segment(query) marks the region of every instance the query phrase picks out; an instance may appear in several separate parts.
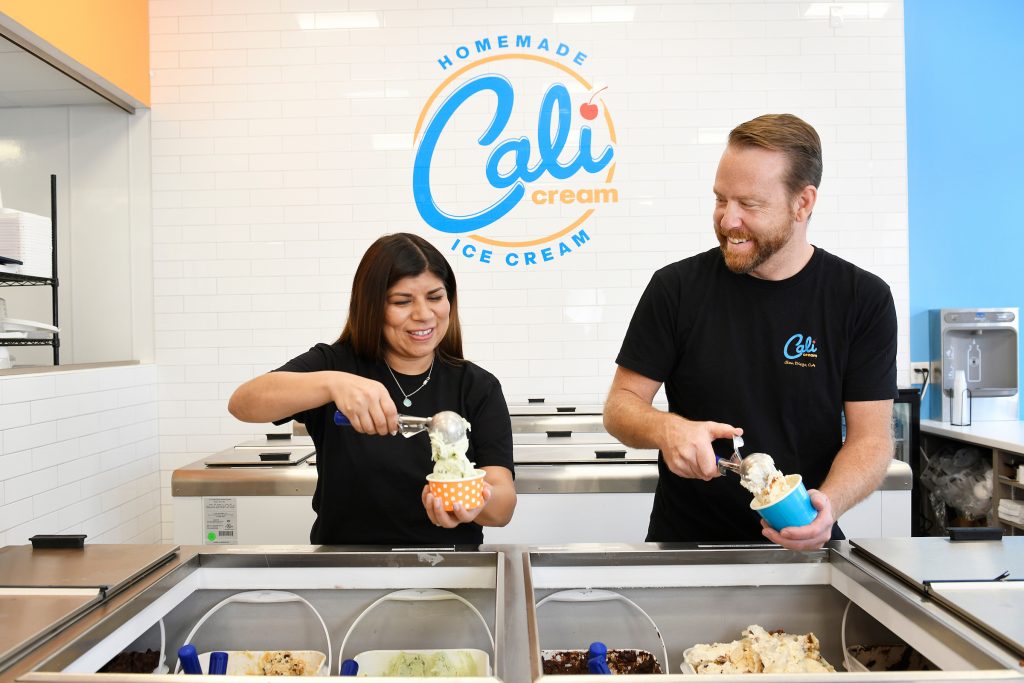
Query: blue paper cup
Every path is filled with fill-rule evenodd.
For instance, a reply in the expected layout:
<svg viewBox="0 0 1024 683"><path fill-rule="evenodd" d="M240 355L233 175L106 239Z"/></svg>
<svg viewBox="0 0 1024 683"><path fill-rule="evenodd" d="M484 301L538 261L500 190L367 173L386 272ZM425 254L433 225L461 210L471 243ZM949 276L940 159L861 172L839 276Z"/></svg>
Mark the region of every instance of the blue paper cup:
<svg viewBox="0 0 1024 683"><path fill-rule="evenodd" d="M751 502L750 507L757 512L773 529L778 530L793 526L803 526L812 522L817 517L817 511L812 505L806 488L802 482L802 476L798 474L790 474L785 477L789 492L779 500L767 506L759 506L755 500Z"/></svg>

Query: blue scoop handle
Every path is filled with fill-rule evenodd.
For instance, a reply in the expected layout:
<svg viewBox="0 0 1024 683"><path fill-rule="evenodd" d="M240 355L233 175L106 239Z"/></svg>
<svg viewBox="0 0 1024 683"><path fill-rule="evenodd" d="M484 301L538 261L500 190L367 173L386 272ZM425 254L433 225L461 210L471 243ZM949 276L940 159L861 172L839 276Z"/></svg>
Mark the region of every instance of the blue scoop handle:
<svg viewBox="0 0 1024 683"><path fill-rule="evenodd" d="M227 652L219 651L215 651L210 653L209 662L209 675L226 675L228 660L229 656Z"/></svg>
<svg viewBox="0 0 1024 683"><path fill-rule="evenodd" d="M334 423L339 426L351 426L351 423L347 417L339 411L336 410L334 416Z"/></svg>
<svg viewBox="0 0 1024 683"><path fill-rule="evenodd" d="M179 649L178 654L182 669L185 674L194 675L202 675L203 673L195 647L191 644L185 644Z"/></svg>
<svg viewBox="0 0 1024 683"><path fill-rule="evenodd" d="M595 641L588 648L588 657L587 664L589 674L609 674L611 673L606 661L607 651L607 647L603 642Z"/></svg>

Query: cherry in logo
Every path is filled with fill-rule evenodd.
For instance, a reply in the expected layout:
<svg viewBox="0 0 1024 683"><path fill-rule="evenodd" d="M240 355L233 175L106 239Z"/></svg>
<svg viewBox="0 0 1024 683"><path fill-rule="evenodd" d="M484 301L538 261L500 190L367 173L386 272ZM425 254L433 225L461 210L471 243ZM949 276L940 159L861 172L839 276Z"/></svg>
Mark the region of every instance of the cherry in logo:
<svg viewBox="0 0 1024 683"><path fill-rule="evenodd" d="M607 85L593 94L588 102L581 104L579 110L582 117L587 120L593 120L598 116L599 110L598 106L592 103L592 101L596 95L605 89L607 89Z"/></svg>

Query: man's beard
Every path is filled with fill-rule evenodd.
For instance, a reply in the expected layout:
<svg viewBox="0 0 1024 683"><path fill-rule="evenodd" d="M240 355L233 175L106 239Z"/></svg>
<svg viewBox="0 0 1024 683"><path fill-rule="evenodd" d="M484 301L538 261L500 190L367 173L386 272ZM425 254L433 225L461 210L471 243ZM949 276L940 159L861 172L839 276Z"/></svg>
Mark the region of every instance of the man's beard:
<svg viewBox="0 0 1024 683"><path fill-rule="evenodd" d="M794 232L792 222L778 226L760 237L756 237L742 231L722 232L716 225L716 233L726 265L732 272L739 274L748 274L760 267L787 244ZM738 254L729 250L728 234L741 238L746 238L754 247L750 253Z"/></svg>

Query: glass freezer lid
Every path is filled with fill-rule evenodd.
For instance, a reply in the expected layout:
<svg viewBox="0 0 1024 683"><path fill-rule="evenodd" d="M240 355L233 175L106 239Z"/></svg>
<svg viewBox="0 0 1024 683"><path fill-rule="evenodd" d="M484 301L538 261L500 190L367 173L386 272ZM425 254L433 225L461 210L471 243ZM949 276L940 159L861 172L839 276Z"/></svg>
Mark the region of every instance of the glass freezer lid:
<svg viewBox="0 0 1024 683"><path fill-rule="evenodd" d="M926 589L933 599L958 614L1010 648L1020 657L1024 658L1024 581L987 581L983 582L931 582Z"/></svg>
<svg viewBox="0 0 1024 683"><path fill-rule="evenodd" d="M513 458L515 463L549 464L562 463L606 463L645 462L656 463L658 459L658 451L654 449L636 449L615 442L586 444L574 443L534 445L513 443Z"/></svg>
<svg viewBox="0 0 1024 683"><path fill-rule="evenodd" d="M282 448L313 447L312 437L306 436L287 434L268 434L264 436L245 441L236 445L234 449L257 449L272 450Z"/></svg>
<svg viewBox="0 0 1024 683"><path fill-rule="evenodd" d="M1024 580L1024 536L1005 537L1000 541L974 541L952 542L947 538L934 538L917 537L912 539L890 538L852 539L851 544L858 552L907 583L923 591L928 583L944 581L992 581L1002 576L1009 580Z"/></svg>
<svg viewBox="0 0 1024 683"><path fill-rule="evenodd" d="M98 589L80 588L76 589L52 588L0 588L0 621L4 626L0 631L0 669L41 640L58 631L61 627L100 602L103 593Z"/></svg>
<svg viewBox="0 0 1024 683"><path fill-rule="evenodd" d="M316 453L312 446L296 447L280 447L268 446L264 448L235 448L222 451L208 458L203 461L206 467L258 467L291 466L300 464Z"/></svg>
<svg viewBox="0 0 1024 683"><path fill-rule="evenodd" d="M0 549L0 587L51 587L104 588L108 596L169 560L178 553L179 547L174 545L108 544L86 544L82 549L33 549L31 545L10 546Z"/></svg>

